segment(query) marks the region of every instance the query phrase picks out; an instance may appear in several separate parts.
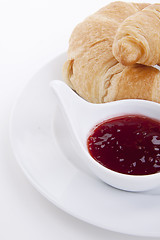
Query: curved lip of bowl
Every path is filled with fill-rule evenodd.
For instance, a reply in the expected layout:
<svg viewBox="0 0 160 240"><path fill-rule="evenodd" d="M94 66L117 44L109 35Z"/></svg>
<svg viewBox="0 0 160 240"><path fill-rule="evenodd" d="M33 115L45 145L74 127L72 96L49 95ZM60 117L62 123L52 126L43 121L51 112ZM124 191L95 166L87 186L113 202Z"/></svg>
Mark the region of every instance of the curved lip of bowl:
<svg viewBox="0 0 160 240"><path fill-rule="evenodd" d="M155 179L160 177L160 172L155 173L151 174L137 175L132 175L118 172L110 169L97 162L90 154L88 151L88 149L84 147L86 144L86 142L81 142L78 135L73 126L72 125L72 130L78 141L78 143L82 150L88 160L88 168L89 166L89 165L99 172L100 176L102 172L102 174L108 173L111 176L123 179L130 180L136 179L136 181L138 180ZM119 100L105 103L103 104L112 105L110 106L115 105L123 103L125 104L130 102L131 104L136 103L148 104L151 109L151 106L158 107L156 106L160 107L159 103L147 100L141 99L121 99L123 100ZM84 100L85 103L86 101L86 104L93 105L99 105L103 106L104 105L88 102L79 96L77 94L77 97L79 97ZM152 116L147 114L142 113L141 115L144 115L149 117L152 118ZM127 114L122 112L122 113L117 115L117 116ZM135 112L128 114L136 114L136 110ZM66 109L63 105L63 107L65 111L66 114ZM153 116L153 119L157 119L157 118ZM138 112L137 110L137 114L141 114ZM60 83L58 79L58 84ZM59 93L58 96L59 98Z"/></svg>

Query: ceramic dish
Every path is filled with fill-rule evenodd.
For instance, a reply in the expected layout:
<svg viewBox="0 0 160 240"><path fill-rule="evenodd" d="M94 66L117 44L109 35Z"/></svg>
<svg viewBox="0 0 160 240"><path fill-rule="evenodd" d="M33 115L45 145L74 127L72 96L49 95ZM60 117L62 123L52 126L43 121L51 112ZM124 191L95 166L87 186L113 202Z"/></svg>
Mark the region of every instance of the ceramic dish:
<svg viewBox="0 0 160 240"><path fill-rule="evenodd" d="M41 194L58 207L78 218L89 223L108 230L135 235L160 237L159 219L160 213L160 188L151 191L140 193L132 193L118 190L104 183L90 174L86 174L86 170L79 167L80 156L77 155L73 147L72 137L67 124L63 115L49 85L50 81L54 79L62 79L61 70L66 57L65 53L57 57L42 68L31 80L22 93L13 110L11 119L10 132L11 143L17 160L29 180Z"/></svg>

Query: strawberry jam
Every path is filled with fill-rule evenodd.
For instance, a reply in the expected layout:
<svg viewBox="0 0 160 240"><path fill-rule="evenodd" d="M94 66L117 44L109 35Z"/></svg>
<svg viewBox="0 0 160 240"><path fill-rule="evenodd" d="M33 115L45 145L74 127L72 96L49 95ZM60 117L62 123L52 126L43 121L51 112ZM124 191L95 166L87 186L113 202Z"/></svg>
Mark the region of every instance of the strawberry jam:
<svg viewBox="0 0 160 240"><path fill-rule="evenodd" d="M133 175L145 175L152 174L160 172L160 122L144 116L136 115L126 115L107 120L101 123L94 128L91 133L87 140L88 151L93 158L99 163L107 168L121 173Z"/></svg>

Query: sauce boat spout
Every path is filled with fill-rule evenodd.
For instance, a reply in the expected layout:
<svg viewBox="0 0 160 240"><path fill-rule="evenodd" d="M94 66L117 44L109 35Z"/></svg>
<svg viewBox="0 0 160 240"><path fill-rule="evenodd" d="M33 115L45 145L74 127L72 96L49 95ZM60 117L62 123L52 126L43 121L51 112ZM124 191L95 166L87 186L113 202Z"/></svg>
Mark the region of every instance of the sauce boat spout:
<svg viewBox="0 0 160 240"><path fill-rule="evenodd" d="M66 116L69 121L72 128L77 134L81 141L86 141L86 137L88 133L95 124L99 123L102 119L108 115L104 109L104 105L108 105L109 104L95 104L88 102L82 98L76 93L65 83L59 80L52 80L50 84L51 88L52 88L54 93L58 100L58 102L61 106ZM108 109L107 112L109 111ZM106 110L106 106L105 107Z"/></svg>
<svg viewBox="0 0 160 240"><path fill-rule="evenodd" d="M88 102L82 98L71 89L67 84L62 81L58 80L53 80L50 84L61 108L64 112L66 117L69 121L71 130L73 134L77 140L75 144L78 143L77 148L78 153L84 159L85 165L92 173L106 183L116 188L125 190L130 191L143 191L151 189L156 187L160 185L160 172L154 174L146 175L139 175L135 176L121 173L114 171L100 164L92 158L88 151L87 146L87 140L91 131L97 127L100 123L112 118L125 115L142 115L154 119L160 120L160 105L157 103L149 101L136 99L128 99L105 103L100 104L96 104Z"/></svg>

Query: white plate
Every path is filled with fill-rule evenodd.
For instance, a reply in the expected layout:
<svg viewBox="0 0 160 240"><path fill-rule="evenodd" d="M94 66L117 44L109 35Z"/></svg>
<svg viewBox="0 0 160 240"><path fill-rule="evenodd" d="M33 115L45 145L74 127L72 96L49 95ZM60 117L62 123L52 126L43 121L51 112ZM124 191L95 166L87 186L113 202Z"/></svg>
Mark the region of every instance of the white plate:
<svg viewBox="0 0 160 240"><path fill-rule="evenodd" d="M159 223L160 217L160 188L153 191L141 193L131 193L115 189L105 184L91 175L87 175L84 171L80 169L69 161L80 161L80 156L77 156L72 143L72 138L60 109L57 104L48 83L54 79L62 79L62 66L66 58L65 52L43 67L31 80L19 98L13 110L11 121L11 125L10 134L12 146L17 159L25 174L38 191L42 193L45 197L57 206L72 215L84 221L103 228L118 232L136 235L147 236L160 236L160 227Z"/></svg>

